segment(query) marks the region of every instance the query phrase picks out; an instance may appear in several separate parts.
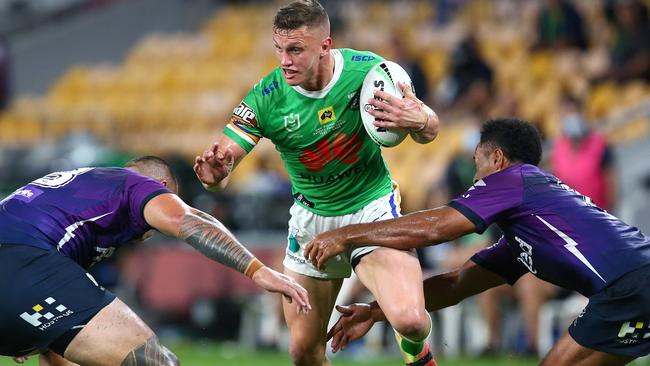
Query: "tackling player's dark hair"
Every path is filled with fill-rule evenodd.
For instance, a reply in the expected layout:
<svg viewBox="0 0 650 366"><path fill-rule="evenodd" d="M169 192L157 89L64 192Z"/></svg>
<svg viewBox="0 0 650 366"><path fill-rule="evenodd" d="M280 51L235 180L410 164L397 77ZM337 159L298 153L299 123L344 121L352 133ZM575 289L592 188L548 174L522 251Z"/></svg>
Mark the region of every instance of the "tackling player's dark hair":
<svg viewBox="0 0 650 366"><path fill-rule="evenodd" d="M137 157L127 162L124 166L126 168L136 168L140 173L159 180L162 179L171 180L174 184L178 185L178 181L176 176L168 163L163 159L156 156L149 155L145 156Z"/></svg>
<svg viewBox="0 0 650 366"><path fill-rule="evenodd" d="M528 122L514 118L496 118L488 121L482 126L480 144L496 147L500 148L509 160L514 162L516 161L537 166L541 160L542 150L542 142L539 132L535 126Z"/></svg>
<svg viewBox="0 0 650 366"><path fill-rule="evenodd" d="M309 27L321 25L329 21L328 15L322 5L317 0L296 0L280 8L277 12L274 19L273 26L274 30L288 31L297 29L305 25Z"/></svg>

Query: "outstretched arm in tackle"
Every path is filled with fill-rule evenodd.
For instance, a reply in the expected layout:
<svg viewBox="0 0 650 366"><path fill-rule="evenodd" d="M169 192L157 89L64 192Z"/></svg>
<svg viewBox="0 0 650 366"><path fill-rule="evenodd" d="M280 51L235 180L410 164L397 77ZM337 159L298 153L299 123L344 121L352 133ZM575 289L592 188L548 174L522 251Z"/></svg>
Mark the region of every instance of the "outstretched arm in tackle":
<svg viewBox="0 0 650 366"><path fill-rule="evenodd" d="M267 267L262 263L236 239L224 225L210 215L186 205L176 194L162 194L155 197L145 205L144 212L145 219L150 225L164 234L180 238L211 259L234 269L244 274L250 278L259 286L270 292L278 292L299 304L299 311L306 312L310 309L306 290L299 285L292 279Z"/></svg>
<svg viewBox="0 0 650 366"><path fill-rule="evenodd" d="M486 290L506 283L505 279L469 260L461 268L425 279L423 284L426 303L426 309L430 312L439 310L457 304L464 299L482 292ZM368 304L360 303L347 306L337 306L337 310L343 314L328 333L328 340L332 339L332 348L333 352L343 349L349 343L361 337L367 333L375 322L386 320L383 312L376 301Z"/></svg>

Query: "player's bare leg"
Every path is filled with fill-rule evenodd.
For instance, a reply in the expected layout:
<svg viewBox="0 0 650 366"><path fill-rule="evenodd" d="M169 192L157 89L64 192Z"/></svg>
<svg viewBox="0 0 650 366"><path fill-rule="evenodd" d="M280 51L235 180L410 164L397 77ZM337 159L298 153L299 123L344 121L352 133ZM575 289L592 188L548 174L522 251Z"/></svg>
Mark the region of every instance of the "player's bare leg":
<svg viewBox="0 0 650 366"><path fill-rule="evenodd" d="M312 309L308 314L298 314L295 303L289 303L283 298L284 314L290 334L289 352L295 366L327 366L332 365L325 355L327 326L339 291L342 284L343 279L329 280L322 280L302 275L285 268L284 273L291 277L307 290Z"/></svg>
<svg viewBox="0 0 650 366"><path fill-rule="evenodd" d="M489 289L478 295L478 303L480 308L480 312L487 326L488 334L487 345L483 351L486 355L498 353L501 349L502 343L502 329L501 325L503 320L503 315L501 309L501 302L505 299L510 299L513 295L513 290L511 286L507 285L503 285Z"/></svg>
<svg viewBox="0 0 650 366"><path fill-rule="evenodd" d="M613 366L626 365L637 357L614 355L593 350L582 346L575 342L568 332L565 332L539 366Z"/></svg>
<svg viewBox="0 0 650 366"><path fill-rule="evenodd" d="M69 361L65 359L61 356L52 351L47 351L38 355L39 359L39 366L80 366L77 364Z"/></svg>
<svg viewBox="0 0 650 366"><path fill-rule="evenodd" d="M163 346L159 342L152 330L131 310L120 299L116 299L92 318L72 341L65 350L64 357L68 360L86 366L175 366L179 364L176 356Z"/></svg>
<svg viewBox="0 0 650 366"><path fill-rule="evenodd" d="M541 280L529 273L527 273L519 279L513 288L516 294L526 326L526 332L529 342L528 349L532 354L536 354L538 342L539 322L539 313L541 306L558 293L559 288L548 282Z"/></svg>
<svg viewBox="0 0 650 366"><path fill-rule="evenodd" d="M436 365L431 357L427 338L431 328L431 320L426 310L422 284L422 274L419 262L416 256L409 252L385 248L378 248L362 258L355 270L362 283L372 292L394 330L406 364L417 362L423 366Z"/></svg>

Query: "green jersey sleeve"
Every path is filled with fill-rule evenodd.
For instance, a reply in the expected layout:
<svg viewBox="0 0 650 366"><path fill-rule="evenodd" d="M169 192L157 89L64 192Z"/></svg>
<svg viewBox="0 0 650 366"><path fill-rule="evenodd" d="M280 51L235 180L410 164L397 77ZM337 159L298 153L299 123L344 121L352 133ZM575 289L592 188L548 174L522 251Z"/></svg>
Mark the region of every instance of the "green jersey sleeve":
<svg viewBox="0 0 650 366"><path fill-rule="evenodd" d="M259 83L255 85L243 99L239 105L234 109L231 117L225 129L224 134L232 139L239 145L248 152L252 150L263 136L260 121L260 116L264 108L262 97L266 91L263 87L264 83L264 78Z"/></svg>

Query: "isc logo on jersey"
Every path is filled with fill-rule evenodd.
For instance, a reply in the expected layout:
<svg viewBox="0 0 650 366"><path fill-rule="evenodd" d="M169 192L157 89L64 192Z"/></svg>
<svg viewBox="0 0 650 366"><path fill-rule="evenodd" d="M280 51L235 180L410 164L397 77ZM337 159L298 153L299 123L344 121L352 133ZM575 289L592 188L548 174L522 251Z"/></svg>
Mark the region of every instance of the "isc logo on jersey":
<svg viewBox="0 0 650 366"><path fill-rule="evenodd" d="M371 61L376 59L377 58L371 55L354 55L351 57L351 61Z"/></svg>
<svg viewBox="0 0 650 366"><path fill-rule="evenodd" d="M256 115L254 111L243 101L233 110L233 117L235 117L245 124L252 125L250 126L255 126L257 122L256 119Z"/></svg>

